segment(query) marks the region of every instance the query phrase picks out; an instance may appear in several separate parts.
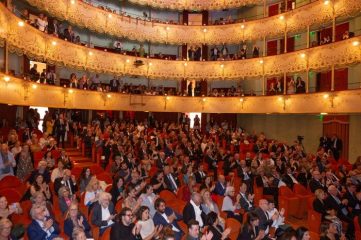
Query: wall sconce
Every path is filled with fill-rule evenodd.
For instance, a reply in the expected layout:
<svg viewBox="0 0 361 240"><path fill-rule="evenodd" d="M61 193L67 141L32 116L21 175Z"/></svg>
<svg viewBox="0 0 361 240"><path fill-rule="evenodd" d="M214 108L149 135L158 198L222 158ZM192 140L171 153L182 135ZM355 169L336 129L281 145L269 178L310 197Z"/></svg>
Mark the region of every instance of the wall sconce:
<svg viewBox="0 0 361 240"><path fill-rule="evenodd" d="M204 110L204 106L206 103L207 99L204 97L203 96L200 100L200 102L202 106L202 110Z"/></svg>
<svg viewBox="0 0 361 240"><path fill-rule="evenodd" d="M244 107L244 103L246 102L246 99L243 97L242 97L239 99L241 104L241 109L245 108Z"/></svg>
<svg viewBox="0 0 361 240"><path fill-rule="evenodd" d="M164 109L165 111L167 107L167 103L170 99L170 97L166 95L168 94L164 94Z"/></svg>
<svg viewBox="0 0 361 240"><path fill-rule="evenodd" d="M285 112L286 108L286 104L289 99L289 97L287 96L281 96L278 98L278 102L279 100L283 105L283 109Z"/></svg>
<svg viewBox="0 0 361 240"><path fill-rule="evenodd" d="M4 76L3 79L5 83L5 86L7 86L11 79L9 76Z"/></svg>
<svg viewBox="0 0 361 240"><path fill-rule="evenodd" d="M23 21L19 21L18 24L19 27L24 27L25 23Z"/></svg>
<svg viewBox="0 0 361 240"><path fill-rule="evenodd" d="M111 94L105 92L104 91L101 95L102 98L104 103L104 106L106 106L106 104L107 100L111 98Z"/></svg>
<svg viewBox="0 0 361 240"><path fill-rule="evenodd" d="M337 95L333 93L330 94L328 93L324 94L323 97L324 99L329 101L330 103L330 107L333 108L334 108L334 101Z"/></svg>

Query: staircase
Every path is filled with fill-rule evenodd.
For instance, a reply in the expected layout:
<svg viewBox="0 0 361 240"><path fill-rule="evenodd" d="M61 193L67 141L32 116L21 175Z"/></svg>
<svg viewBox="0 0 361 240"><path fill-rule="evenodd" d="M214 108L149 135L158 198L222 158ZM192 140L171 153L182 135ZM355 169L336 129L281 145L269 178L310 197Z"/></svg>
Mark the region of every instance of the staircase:
<svg viewBox="0 0 361 240"><path fill-rule="evenodd" d="M79 149L70 147L71 148L66 148L66 152L67 154L73 162L74 163L74 167L80 167L78 168L89 167L95 165L91 158L89 158L84 156L83 157L81 152Z"/></svg>

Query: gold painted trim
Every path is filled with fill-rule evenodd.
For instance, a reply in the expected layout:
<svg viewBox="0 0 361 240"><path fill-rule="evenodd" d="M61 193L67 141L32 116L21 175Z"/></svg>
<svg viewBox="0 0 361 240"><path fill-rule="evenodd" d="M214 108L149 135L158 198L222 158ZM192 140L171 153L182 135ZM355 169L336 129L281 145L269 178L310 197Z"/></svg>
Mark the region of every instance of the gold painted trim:
<svg viewBox="0 0 361 240"><path fill-rule="evenodd" d="M150 6L154 8L162 8L176 10L194 10L198 11L203 10L217 10L237 8L243 7L243 6L259 4L263 3L263 0L164 0L128 0L134 4Z"/></svg>
<svg viewBox="0 0 361 240"><path fill-rule="evenodd" d="M361 61L361 50L360 46L354 46L355 42L361 43L361 36L346 40L325 45L305 50L285 54L273 56L243 60L229 61L192 62L139 58L97 50L74 44L57 38L42 32L29 25L22 23L23 27L19 26L20 19L18 18L2 5L0 5L0 39L5 39L9 45L9 50L18 54L25 54L35 60L45 61L51 64L102 73L100 72L122 75L144 76L152 78L173 79L181 79L185 78L198 79L241 79L245 77L255 77L276 75L285 73L304 72L308 70L313 70L328 69L332 66L342 66L356 63ZM135 60L141 60L144 65L134 65Z"/></svg>
<svg viewBox="0 0 361 240"><path fill-rule="evenodd" d="M354 113L361 112L361 90L351 90L328 93L328 96L324 93L301 94L282 96L266 96L244 97L240 98L232 97L189 97L167 96L150 96L132 95L117 93L107 93L65 88L33 83L18 78L10 77L6 83L4 80L4 75L0 73L0 103L31 106L40 106L56 108L88 109L101 110L147 111L158 112L190 112L221 113L319 113L323 112L332 113Z"/></svg>
<svg viewBox="0 0 361 240"><path fill-rule="evenodd" d="M245 39L250 41L263 39L265 36L269 39L278 37L284 35L285 29L290 34L306 30L308 26L318 27L326 22L331 22L333 17L348 17L361 12L361 0L334 0L333 4L326 5L321 1L317 1L281 15L274 16L249 22L223 25L203 26L190 26L156 23L110 13L80 1L75 1L75 5L68 0L25 0L40 9L45 11L59 19L68 21L78 26L87 28L102 34L107 34L118 37L124 37L142 42L147 41L174 44L180 45L185 44L194 44L198 45L203 44L213 45L220 44L238 44ZM279 18L283 15L283 19Z"/></svg>

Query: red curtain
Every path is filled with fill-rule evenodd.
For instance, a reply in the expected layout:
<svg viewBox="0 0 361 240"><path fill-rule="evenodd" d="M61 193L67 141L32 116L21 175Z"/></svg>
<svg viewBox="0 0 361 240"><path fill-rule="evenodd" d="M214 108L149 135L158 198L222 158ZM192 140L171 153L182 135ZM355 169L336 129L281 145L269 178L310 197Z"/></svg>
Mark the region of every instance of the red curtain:
<svg viewBox="0 0 361 240"><path fill-rule="evenodd" d="M326 71L328 72L318 73L317 76L317 82L316 91L319 92L330 91L331 89L331 71Z"/></svg>
<svg viewBox="0 0 361 240"><path fill-rule="evenodd" d="M268 15L271 16L277 15L279 12L279 4L273 4L275 5L270 5L268 9Z"/></svg>
<svg viewBox="0 0 361 240"><path fill-rule="evenodd" d="M342 140L342 149L340 157L340 159L348 160L349 138L349 116L345 115L328 115L330 116L325 116L323 120L323 135L327 135L331 137L332 135L336 134L337 137Z"/></svg>
<svg viewBox="0 0 361 240"><path fill-rule="evenodd" d="M335 72L335 78L334 89L337 91L343 90L347 90L348 88L348 68L343 68L345 69L336 69Z"/></svg>
<svg viewBox="0 0 361 240"><path fill-rule="evenodd" d="M293 52L295 49L295 41L294 37L290 37L288 38L287 39L287 52ZM280 53L284 53L284 39L280 39Z"/></svg>
<svg viewBox="0 0 361 240"><path fill-rule="evenodd" d="M334 86L334 90L338 91L343 90L347 90L348 88L348 68L343 68L345 69L335 69ZM317 76L317 88L316 88L318 92L329 91L331 90L331 81L332 75L331 71L326 71L328 72L318 73Z"/></svg>
<svg viewBox="0 0 361 240"><path fill-rule="evenodd" d="M344 33L347 31L349 31L349 22L347 22L336 26L335 32L336 34L336 41L344 40L342 38Z"/></svg>
<svg viewBox="0 0 361 240"><path fill-rule="evenodd" d="M270 56L277 55L277 40L272 40L274 41L268 41L267 44L267 56Z"/></svg>

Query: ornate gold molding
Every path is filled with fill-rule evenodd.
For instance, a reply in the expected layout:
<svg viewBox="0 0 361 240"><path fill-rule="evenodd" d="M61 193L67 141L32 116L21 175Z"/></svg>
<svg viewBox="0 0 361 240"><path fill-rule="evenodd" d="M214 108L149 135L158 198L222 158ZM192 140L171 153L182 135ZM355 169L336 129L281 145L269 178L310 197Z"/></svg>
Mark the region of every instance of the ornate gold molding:
<svg viewBox="0 0 361 240"><path fill-rule="evenodd" d="M128 0L130 2L141 5L145 5L150 6L156 8L162 8L176 10L195 10L199 11L202 10L216 10L236 8L242 7L247 5L251 5L263 3L263 0L205 0L149 0Z"/></svg>
<svg viewBox="0 0 361 240"><path fill-rule="evenodd" d="M52 107L55 108L67 108L105 110L121 110L142 111L165 112L180 112L233 113L318 113L322 112L335 113L352 113L361 112L361 90L352 90L328 93L301 94L282 96L263 96L236 98L234 97L188 97L166 96L150 96L132 95L117 93L106 93L65 88L34 83L11 77L4 81L4 75L0 73L0 103L19 105Z"/></svg>
<svg viewBox="0 0 361 240"><path fill-rule="evenodd" d="M361 37L358 37L301 51L268 57L243 60L231 61L191 62L166 60L139 58L118 54L111 53L93 49L74 44L51 36L40 31L22 22L22 27L18 25L21 20L1 5L0 8L0 39L5 39L9 45L9 50L20 55L23 53L36 60L46 61L51 64L79 69L85 69L95 72L104 72L114 74L145 76L152 78L175 79L189 78L194 79L240 79L244 77L254 77L266 75L275 75L284 73L303 72L309 69L317 70L330 68L332 65L339 66L355 63L361 61L360 47L352 43L361 42ZM133 64L137 60L141 60L144 64L140 66Z"/></svg>
<svg viewBox="0 0 361 240"><path fill-rule="evenodd" d="M253 21L242 23L224 25L206 26L190 26L156 23L110 13L77 0L73 5L70 0L26 0L31 4L42 10L46 11L57 18L67 20L74 24L100 33L104 33L119 37L125 37L132 40L156 42L175 44L179 45L184 44L208 44L213 45L217 44L230 43L237 44L244 40L257 40L265 38L263 37L271 38L283 36L285 29L289 33L295 33L305 29L309 26L318 26L333 19L333 8L336 17L348 16L347 17L357 14L361 11L361 0L334 0L334 3L326 5L321 1L317 1L281 15L285 18L280 20L279 16L275 16Z"/></svg>

